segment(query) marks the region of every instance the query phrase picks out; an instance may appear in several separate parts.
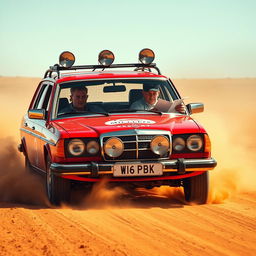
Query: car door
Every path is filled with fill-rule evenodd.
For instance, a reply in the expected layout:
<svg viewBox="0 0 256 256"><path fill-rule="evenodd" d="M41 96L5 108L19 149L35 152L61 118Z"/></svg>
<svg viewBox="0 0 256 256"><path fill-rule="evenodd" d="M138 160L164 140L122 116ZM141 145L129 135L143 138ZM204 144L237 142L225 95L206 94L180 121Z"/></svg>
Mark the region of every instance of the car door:
<svg viewBox="0 0 256 256"><path fill-rule="evenodd" d="M44 138L42 131L45 126L46 120L29 118L29 115L26 115L25 120L25 124L28 135L26 139L26 145L28 157L31 165L38 168L43 165L42 161L44 160L42 156L43 152L42 153L41 142ZM41 85L37 95L34 102L28 111L32 110L36 110L45 109L46 113L47 113L48 104L52 88L52 85L48 82L43 82Z"/></svg>

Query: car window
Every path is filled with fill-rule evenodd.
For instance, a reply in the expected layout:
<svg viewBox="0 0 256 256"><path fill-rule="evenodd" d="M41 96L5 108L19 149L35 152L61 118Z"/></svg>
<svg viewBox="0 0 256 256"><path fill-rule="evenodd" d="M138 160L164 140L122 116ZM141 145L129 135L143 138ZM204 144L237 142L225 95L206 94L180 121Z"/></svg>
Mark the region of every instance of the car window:
<svg viewBox="0 0 256 256"><path fill-rule="evenodd" d="M49 101L52 89L52 85L48 84L43 84L37 98L35 102L34 109L43 109L48 110L49 105Z"/></svg>
<svg viewBox="0 0 256 256"><path fill-rule="evenodd" d="M45 84L41 84L41 88L40 88L38 93L37 94L36 98L32 107L33 109L37 109L37 108L39 104L39 102L44 91L47 85L48 84L43 83Z"/></svg>
<svg viewBox="0 0 256 256"><path fill-rule="evenodd" d="M173 101L171 87L167 80L159 79L115 79L111 80L78 81L60 84L60 88L58 97L57 101L57 113L60 113L62 109L66 109L70 102L71 87L86 87L88 91L88 95L87 102L90 105L94 105L103 109L107 112L112 111L123 109L128 109L133 102L142 98L142 92L144 83L156 84L160 86L160 91L159 98L169 101Z"/></svg>

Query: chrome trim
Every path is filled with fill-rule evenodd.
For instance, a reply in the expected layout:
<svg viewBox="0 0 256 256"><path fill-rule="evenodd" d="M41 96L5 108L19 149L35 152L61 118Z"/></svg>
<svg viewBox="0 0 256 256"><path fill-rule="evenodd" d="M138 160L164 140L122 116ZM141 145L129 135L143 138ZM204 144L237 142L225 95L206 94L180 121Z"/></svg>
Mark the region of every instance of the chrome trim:
<svg viewBox="0 0 256 256"><path fill-rule="evenodd" d="M32 135L50 144L54 146L57 144L53 142L48 140L41 136L33 132L27 130L23 128L20 128L20 130L26 132L27 134Z"/></svg>
<svg viewBox="0 0 256 256"><path fill-rule="evenodd" d="M135 134L136 138L136 150L135 148L136 152L136 159L140 158L139 157L139 149L138 136L136 135ZM133 149L133 151L134 151L134 150ZM104 157L104 156L103 155L103 157Z"/></svg>

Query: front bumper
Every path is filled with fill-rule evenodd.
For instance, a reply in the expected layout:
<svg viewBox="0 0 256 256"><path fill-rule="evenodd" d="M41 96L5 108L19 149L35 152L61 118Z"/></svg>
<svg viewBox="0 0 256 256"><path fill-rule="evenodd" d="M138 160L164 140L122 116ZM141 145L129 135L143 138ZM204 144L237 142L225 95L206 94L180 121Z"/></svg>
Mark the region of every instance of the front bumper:
<svg viewBox="0 0 256 256"><path fill-rule="evenodd" d="M92 162L84 164L66 164L52 163L50 167L51 171L56 175L65 177L66 176L70 176L79 175L86 176L89 178L98 178L103 175L108 175L113 176L114 163L107 163L105 162L101 163ZM172 174L183 175L187 173L196 172L200 172L205 171L212 170L217 164L216 160L212 158L204 159L185 159L181 158L173 160L153 161L147 161L133 162L136 163L161 163L163 166L163 174L168 175L168 173ZM130 164L132 162L126 162Z"/></svg>

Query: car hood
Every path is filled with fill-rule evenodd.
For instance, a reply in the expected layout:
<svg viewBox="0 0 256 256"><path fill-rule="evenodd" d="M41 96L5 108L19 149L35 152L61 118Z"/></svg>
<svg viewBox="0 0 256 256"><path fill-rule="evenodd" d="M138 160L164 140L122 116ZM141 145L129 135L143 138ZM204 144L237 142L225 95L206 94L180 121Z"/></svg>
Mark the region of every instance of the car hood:
<svg viewBox="0 0 256 256"><path fill-rule="evenodd" d="M141 129L148 129L165 130L169 131L173 134L190 133L200 133L205 131L201 125L200 125L194 120L190 116L186 116L172 113L173 114L165 114L161 115L157 114L134 114L103 116L91 116L70 118L58 120L56 120L53 122L59 126L68 133L68 137L97 137L104 133L118 131L122 130Z"/></svg>

